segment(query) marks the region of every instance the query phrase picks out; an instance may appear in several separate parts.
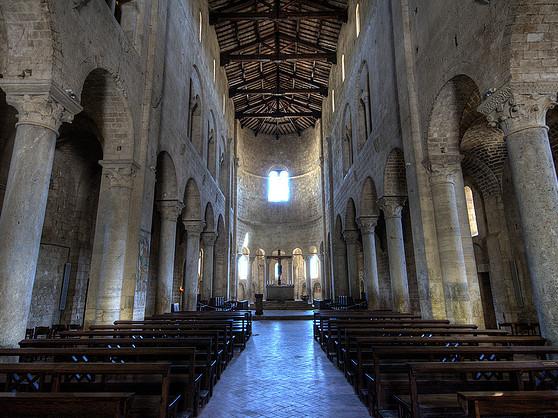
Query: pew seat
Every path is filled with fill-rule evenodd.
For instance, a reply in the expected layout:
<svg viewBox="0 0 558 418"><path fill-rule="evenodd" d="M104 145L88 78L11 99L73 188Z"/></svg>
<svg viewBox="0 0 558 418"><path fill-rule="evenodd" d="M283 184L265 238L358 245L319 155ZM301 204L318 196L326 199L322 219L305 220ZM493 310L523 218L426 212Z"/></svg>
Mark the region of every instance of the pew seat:
<svg viewBox="0 0 558 418"><path fill-rule="evenodd" d="M83 418L124 418L128 417L129 404L135 393L127 392L80 393L51 393L29 392L0 392L0 417L4 418L45 417L70 418L78 417Z"/></svg>
<svg viewBox="0 0 558 418"><path fill-rule="evenodd" d="M458 401L464 412L468 417L477 418L488 416L507 416L511 415L518 416L558 416L558 391L549 390L545 391L505 391L501 392L493 391L457 392Z"/></svg>

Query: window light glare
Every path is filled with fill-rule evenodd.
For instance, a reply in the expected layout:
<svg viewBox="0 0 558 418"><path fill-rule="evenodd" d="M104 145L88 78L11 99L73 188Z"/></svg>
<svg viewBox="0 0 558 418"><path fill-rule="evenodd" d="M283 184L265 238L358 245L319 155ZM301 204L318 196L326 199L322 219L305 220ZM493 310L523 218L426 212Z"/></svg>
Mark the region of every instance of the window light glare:
<svg viewBox="0 0 558 418"><path fill-rule="evenodd" d="M282 202L288 202L290 197L289 186L289 176L287 171L283 170L274 170L269 174L268 181L268 201L273 203Z"/></svg>

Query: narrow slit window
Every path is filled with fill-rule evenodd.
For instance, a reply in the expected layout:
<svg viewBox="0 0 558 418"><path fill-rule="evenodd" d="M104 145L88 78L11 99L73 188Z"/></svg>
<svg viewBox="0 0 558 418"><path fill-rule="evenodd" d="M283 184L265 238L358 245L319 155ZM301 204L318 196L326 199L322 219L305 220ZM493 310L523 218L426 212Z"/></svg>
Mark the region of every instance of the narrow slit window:
<svg viewBox="0 0 558 418"><path fill-rule="evenodd" d="M202 42L203 24L203 16L201 10L199 13L199 33L198 35L200 44Z"/></svg>
<svg viewBox="0 0 558 418"><path fill-rule="evenodd" d="M289 184L289 176L287 170L274 170L269 174L268 181L268 201L276 203L277 202L288 202L290 197Z"/></svg>
<svg viewBox="0 0 558 418"><path fill-rule="evenodd" d="M358 39L358 35L359 37L361 27L360 26L360 4L358 3L356 4L355 13L356 31L356 36Z"/></svg>
<svg viewBox="0 0 558 418"><path fill-rule="evenodd" d="M477 220L472 189L468 186L465 186L465 193L467 209L471 235L473 238L479 235Z"/></svg>
<svg viewBox="0 0 558 418"><path fill-rule="evenodd" d="M345 80L345 56L346 55L342 54L341 61L342 79L343 83Z"/></svg>

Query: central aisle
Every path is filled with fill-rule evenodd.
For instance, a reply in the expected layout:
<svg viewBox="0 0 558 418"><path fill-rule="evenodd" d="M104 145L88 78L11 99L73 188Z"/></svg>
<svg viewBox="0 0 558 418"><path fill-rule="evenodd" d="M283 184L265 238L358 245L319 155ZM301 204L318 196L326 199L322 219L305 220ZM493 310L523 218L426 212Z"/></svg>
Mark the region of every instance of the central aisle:
<svg viewBox="0 0 558 418"><path fill-rule="evenodd" d="M359 400L341 372L330 362L312 337L312 321L304 320L292 321L253 321L253 334L245 351L231 363L216 386L213 397L200 415L201 418L244 418L251 417L295 418L304 417L321 418L325 417L340 418L365 418L369 416L366 409Z"/></svg>

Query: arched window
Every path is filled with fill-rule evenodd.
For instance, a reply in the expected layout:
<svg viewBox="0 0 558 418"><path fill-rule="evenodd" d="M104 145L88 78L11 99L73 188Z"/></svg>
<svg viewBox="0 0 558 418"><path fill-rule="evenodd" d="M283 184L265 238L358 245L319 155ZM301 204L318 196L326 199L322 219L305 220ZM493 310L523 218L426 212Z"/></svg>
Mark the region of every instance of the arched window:
<svg viewBox="0 0 558 418"><path fill-rule="evenodd" d="M268 181L268 202L288 202L290 197L289 184L289 176L287 170L274 170L269 174Z"/></svg>
<svg viewBox="0 0 558 418"><path fill-rule="evenodd" d="M202 42L203 24L203 17L201 9L199 12L199 35L198 33L199 42Z"/></svg>
<svg viewBox="0 0 558 418"><path fill-rule="evenodd" d="M317 255L313 255L310 259L310 278L313 279L318 279L319 277L319 259Z"/></svg>
<svg viewBox="0 0 558 418"><path fill-rule="evenodd" d="M240 280L247 280L248 278L248 256L246 255L242 255L239 260L238 265L238 276Z"/></svg>
<svg viewBox="0 0 558 418"><path fill-rule="evenodd" d="M472 189L468 186L465 186L465 193L467 208L469 222L471 234L472 237L478 236L479 234L476 214Z"/></svg>
<svg viewBox="0 0 558 418"><path fill-rule="evenodd" d="M358 37L360 33L360 4L358 3L356 4L355 13L356 32L356 37Z"/></svg>

